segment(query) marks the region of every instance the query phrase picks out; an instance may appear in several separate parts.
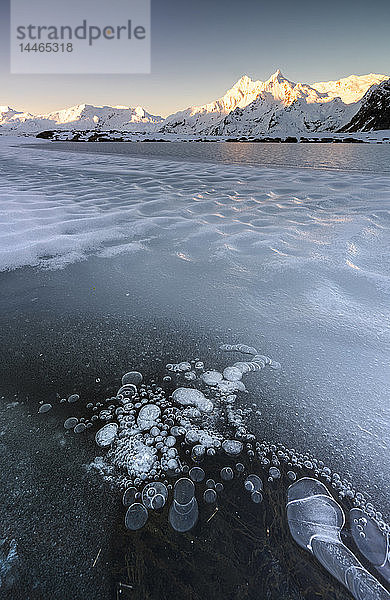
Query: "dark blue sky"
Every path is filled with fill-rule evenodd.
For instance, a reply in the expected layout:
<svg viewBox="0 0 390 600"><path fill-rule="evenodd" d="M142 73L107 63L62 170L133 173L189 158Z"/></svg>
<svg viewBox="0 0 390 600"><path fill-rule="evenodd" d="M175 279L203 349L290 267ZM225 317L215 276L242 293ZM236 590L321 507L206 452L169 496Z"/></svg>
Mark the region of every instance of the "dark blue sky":
<svg viewBox="0 0 390 600"><path fill-rule="evenodd" d="M152 0L152 75L97 76L93 75L9 75L9 0L1 0L0 103L33 112L44 112L69 106L83 102L101 104L141 105L151 112L165 115L192 104L202 104L221 96L243 73L257 79L267 79L278 67L290 79L307 83L372 72L390 74L390 0L326 0L322 2L313 0L235 0Z"/></svg>

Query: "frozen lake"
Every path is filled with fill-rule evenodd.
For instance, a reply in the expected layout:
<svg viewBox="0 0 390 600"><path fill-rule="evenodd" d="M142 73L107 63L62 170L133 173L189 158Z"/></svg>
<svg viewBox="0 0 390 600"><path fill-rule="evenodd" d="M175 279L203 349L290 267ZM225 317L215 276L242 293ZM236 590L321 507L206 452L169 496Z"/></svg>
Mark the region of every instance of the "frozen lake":
<svg viewBox="0 0 390 600"><path fill-rule="evenodd" d="M325 144L288 145L208 144L51 144L32 147L13 138L0 138L0 264L2 348L0 371L4 406L17 394L35 414L35 403L77 390L87 395L118 382L129 365L148 374L162 373L164 364L201 356L210 366L221 368L222 359L216 351L221 343L247 343L282 363L281 372L248 379L249 403L256 403L261 414L254 425L257 435L311 452L353 482L389 519L390 427L389 385L390 365L390 258L390 146Z"/></svg>

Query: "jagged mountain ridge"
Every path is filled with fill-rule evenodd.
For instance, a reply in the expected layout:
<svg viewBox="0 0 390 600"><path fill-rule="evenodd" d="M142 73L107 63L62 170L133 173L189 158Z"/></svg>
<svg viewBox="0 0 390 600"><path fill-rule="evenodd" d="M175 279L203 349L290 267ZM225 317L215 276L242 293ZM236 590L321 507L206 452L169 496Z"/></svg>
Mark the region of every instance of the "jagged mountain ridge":
<svg viewBox="0 0 390 600"><path fill-rule="evenodd" d="M17 133L34 134L41 131L56 129L72 131L77 130L117 131L144 133L150 132L189 135L266 136L295 135L318 132L347 131L346 127L369 127L371 121L373 127L387 122L377 116L370 120L368 113L371 109L377 112L373 101L367 105L364 114L360 112L370 96L370 91L388 79L385 75L372 74L360 76L353 75L336 81L321 82L311 85L293 82L285 77L279 69L266 81L255 81L245 75L219 99L204 105L191 107L164 118L149 114L141 107L77 105L71 108L40 115L15 110L7 106L0 106L0 128L3 133ZM386 93L382 101L387 105L389 101ZM354 120L359 112L360 118Z"/></svg>
<svg viewBox="0 0 390 600"><path fill-rule="evenodd" d="M385 75L369 73L371 74L359 76L353 75L335 81L319 82L312 84L312 87L320 92L324 92L333 97L340 97L345 104L355 103L361 100L366 92L374 85L378 84L385 80L387 80L389 76Z"/></svg>
<svg viewBox="0 0 390 600"><path fill-rule="evenodd" d="M217 129L220 122L225 116L230 114L235 110L244 109L263 94L268 94L270 99L277 100L284 106L288 106L293 102L299 99L304 99L309 103L323 103L333 100L325 93L319 92L307 84L293 83L282 75L281 71L277 70L267 81L253 81L249 76L244 76L221 98L211 103L202 106L192 107L169 116L164 122L160 130L163 133L177 133L186 134L193 133L206 134Z"/></svg>
<svg viewBox="0 0 390 600"><path fill-rule="evenodd" d="M169 116L164 122L159 131L163 133L214 135L292 135L324 131L336 131L349 122L360 107L359 101L370 86L386 79L385 75L372 74L361 76L352 76L337 81L321 82L312 86L300 83L295 83L286 78L279 69L266 81L254 81L247 76L242 77L223 97L216 101L202 106L192 107Z"/></svg>
<svg viewBox="0 0 390 600"><path fill-rule="evenodd" d="M351 121L340 129L344 132L363 132L375 130L383 130L390 129L390 78L377 85L369 89L369 90L362 99L360 108L352 118Z"/></svg>
<svg viewBox="0 0 390 600"><path fill-rule="evenodd" d="M141 106L133 107L117 106L113 107L107 106L95 106L87 104L80 104L67 109L53 112L43 115L35 115L14 110L7 106L0 107L0 126L11 131L15 130L28 133L48 129L69 129L86 130L90 129L109 130L117 129L129 131L140 131L154 128L163 121L162 117L149 114Z"/></svg>

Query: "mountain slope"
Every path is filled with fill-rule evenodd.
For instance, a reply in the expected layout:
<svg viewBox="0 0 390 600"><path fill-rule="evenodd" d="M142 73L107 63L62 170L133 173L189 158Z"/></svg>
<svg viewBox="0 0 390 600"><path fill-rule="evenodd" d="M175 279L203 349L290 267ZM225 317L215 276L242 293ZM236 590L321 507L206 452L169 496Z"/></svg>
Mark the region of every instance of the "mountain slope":
<svg viewBox="0 0 390 600"><path fill-rule="evenodd" d="M246 106L255 99L260 92L263 84L261 81L254 81L249 77L245 75L239 79L233 87L227 91L225 95L217 100L206 105L190 107L183 111L180 111L171 115L166 118L159 132L172 133L190 134L195 132L202 133L218 123L224 115L228 114L237 107L242 107Z"/></svg>
<svg viewBox="0 0 390 600"><path fill-rule="evenodd" d="M381 130L390 129L390 79L387 79L378 85L370 88L362 100L360 108L347 124L342 127L339 131L346 132L363 132L375 130Z"/></svg>
<svg viewBox="0 0 390 600"><path fill-rule="evenodd" d="M29 133L46 129L84 130L91 129L107 130L116 129L127 131L135 131L152 129L163 121L162 117L151 115L139 106L134 108L119 106L114 107L106 106L96 106L85 104L81 104L70 108L50 113L46 115L34 115L13 110L8 107L0 107L0 125L7 130Z"/></svg>
<svg viewBox="0 0 390 600"><path fill-rule="evenodd" d="M346 104L354 103L360 101L371 86L376 85L389 78L388 75L375 74L371 73L367 75L358 76L354 75L335 81L320 82L312 84L312 87L321 92L325 93L332 98L339 97Z"/></svg>
<svg viewBox="0 0 390 600"><path fill-rule="evenodd" d="M298 99L304 99L309 103L330 102L333 98L324 93L319 92L309 85L291 82L282 75L281 71L277 70L267 81L253 81L249 76L243 76L223 97L206 105L191 107L167 117L159 131L163 133L194 134L209 133L217 129L218 125L225 116L237 109L243 109L253 102L261 94L268 94L267 98L278 101L286 107Z"/></svg>
<svg viewBox="0 0 390 600"><path fill-rule="evenodd" d="M216 135L239 136L249 136L258 137L270 135L275 136L295 136L311 132L336 131L350 119L356 110L354 105L347 106L338 98L323 103L315 102L310 103L304 98L297 99L287 106L263 91L249 106L243 109L237 109L228 115L211 133Z"/></svg>

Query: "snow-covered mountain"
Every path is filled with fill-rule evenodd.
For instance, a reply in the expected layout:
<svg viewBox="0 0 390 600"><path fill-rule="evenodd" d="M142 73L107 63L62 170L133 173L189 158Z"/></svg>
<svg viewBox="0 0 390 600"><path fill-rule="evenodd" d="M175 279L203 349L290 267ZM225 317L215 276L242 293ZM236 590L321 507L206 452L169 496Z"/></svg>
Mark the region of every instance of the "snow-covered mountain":
<svg viewBox="0 0 390 600"><path fill-rule="evenodd" d="M343 79L312 84L296 83L290 80L278 70L267 81L253 80L246 74L219 99L201 106L194 106L171 115L165 119L149 114L141 107L79 105L66 109L42 115L36 115L15 110L7 106L0 106L0 132L30 134L56 129L71 131L120 131L132 133L150 133L188 135L263 136L294 136L307 133L344 131L348 125L375 128L377 123L385 123L387 119L381 119L376 105L379 101L383 113L389 103L386 85L382 86L389 77L385 75L373 74L358 76L352 75ZM378 87L384 90L383 97L369 100L371 91ZM371 118L369 112L375 111Z"/></svg>
<svg viewBox="0 0 390 600"><path fill-rule="evenodd" d="M313 88L334 98L339 96L343 102L347 104L358 102L361 99L371 86L376 85L389 78L388 75L375 74L371 73L371 74L359 76L354 75L334 81L320 82L312 84Z"/></svg>
<svg viewBox="0 0 390 600"><path fill-rule="evenodd" d="M237 107L245 107L257 97L262 88L263 82L259 81L254 81L249 77L245 75L239 79L233 87L227 91L225 95L217 100L205 105L191 107L171 115L166 118L160 131L164 133L178 133L182 134L201 133L217 125L223 116L228 114Z"/></svg>
<svg viewBox="0 0 390 600"><path fill-rule="evenodd" d="M293 82L285 77L279 69L266 81L254 81L248 76L243 77L219 100L202 106L192 107L169 116L163 123L159 131L164 133L242 136L249 135L259 136L264 135L291 135L304 134L309 132L336 131L350 121L360 107L359 102L369 87L387 79L384 75L353 76L337 81L324 82L311 85Z"/></svg>
<svg viewBox="0 0 390 600"><path fill-rule="evenodd" d="M38 132L47 129L86 130L94 129L103 130L144 131L153 129L163 121L162 117L149 114L140 105L134 108L122 106L96 106L85 104L81 104L70 108L43 115L35 115L14 110L7 106L0 107L0 127L10 132L14 131L26 133Z"/></svg>
<svg viewBox="0 0 390 600"><path fill-rule="evenodd" d="M342 132L363 132L375 130L385 130L390 129L390 79L387 79L378 85L370 88L361 101L359 109L349 122L342 128Z"/></svg>
<svg viewBox="0 0 390 600"><path fill-rule="evenodd" d="M352 117L356 110L354 105L347 106L338 98L321 103L317 102L310 103L304 98L300 98L287 105L280 101L274 99L269 93L263 92L247 107L243 109L237 109L224 118L210 133L217 135L262 137L260 136L298 136L304 134L318 132L335 132Z"/></svg>
<svg viewBox="0 0 390 600"><path fill-rule="evenodd" d="M295 84L286 79L278 69L266 82L254 81L249 77L245 75L221 98L206 105L192 107L169 116L164 122L160 130L164 133L196 134L209 133L217 129L222 119L233 111L243 109L249 105L262 94L270 99L276 100L287 106L297 99L303 98L310 102L326 102L333 99L326 94L319 92L308 85L299 83Z"/></svg>

